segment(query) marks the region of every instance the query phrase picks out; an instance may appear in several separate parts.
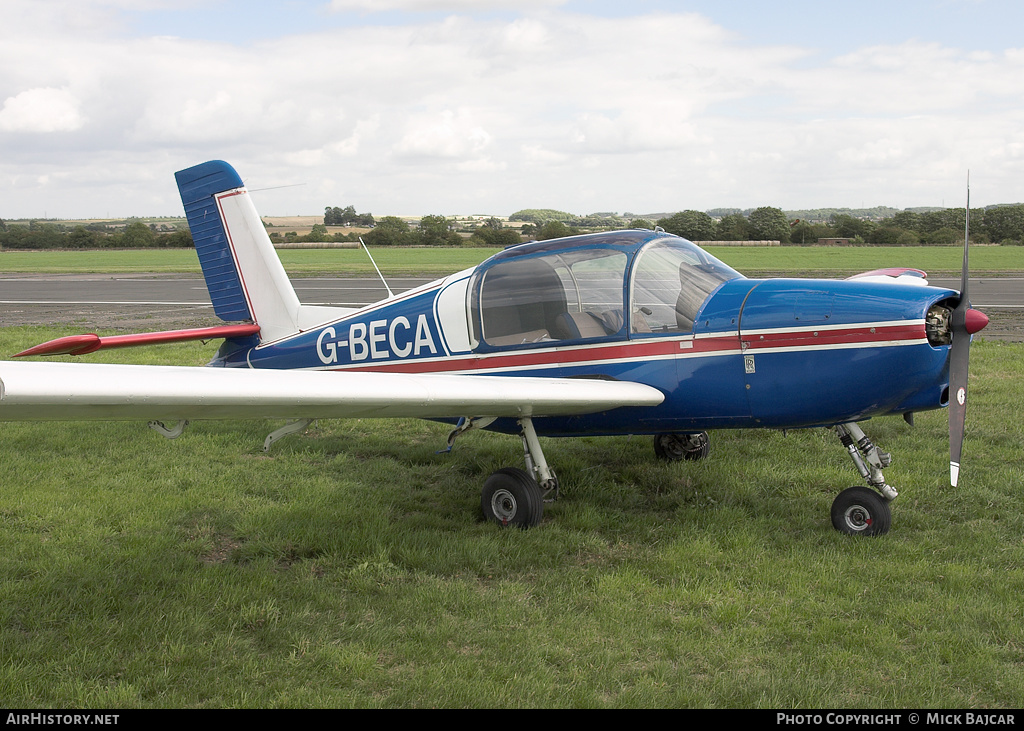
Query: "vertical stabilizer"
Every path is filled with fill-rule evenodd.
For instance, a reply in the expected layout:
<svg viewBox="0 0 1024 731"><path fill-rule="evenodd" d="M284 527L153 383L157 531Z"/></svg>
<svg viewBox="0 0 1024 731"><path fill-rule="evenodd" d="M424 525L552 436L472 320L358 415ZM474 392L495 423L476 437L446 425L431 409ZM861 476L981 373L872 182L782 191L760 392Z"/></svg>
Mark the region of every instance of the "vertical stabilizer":
<svg viewBox="0 0 1024 731"><path fill-rule="evenodd" d="M298 332L301 306L246 189L236 171L224 161L211 161L177 172L175 176L216 316L226 321L252 320L260 326L260 335L263 342L276 340Z"/></svg>

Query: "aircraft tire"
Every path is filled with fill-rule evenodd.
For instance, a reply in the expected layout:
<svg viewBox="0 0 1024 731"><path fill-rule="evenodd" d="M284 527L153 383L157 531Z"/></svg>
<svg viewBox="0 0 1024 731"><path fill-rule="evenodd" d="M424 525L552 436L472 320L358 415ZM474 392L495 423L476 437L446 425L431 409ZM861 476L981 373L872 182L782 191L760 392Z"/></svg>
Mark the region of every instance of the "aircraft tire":
<svg viewBox="0 0 1024 731"><path fill-rule="evenodd" d="M883 535L889 531L891 524L891 511L888 501L872 489L861 486L855 486L842 491L833 502L831 509L831 520L835 529L848 535L871 536Z"/></svg>
<svg viewBox="0 0 1024 731"><path fill-rule="evenodd" d="M538 525L543 517L543 494L537 482L524 471L517 468L504 468L492 474L486 481L482 489L481 504L482 511L486 519L504 526L516 526L525 529Z"/></svg>
<svg viewBox="0 0 1024 731"><path fill-rule="evenodd" d="M660 459L667 461L698 460L706 458L709 454L710 444L707 432L701 432L690 434L668 433L661 433L654 436L654 448L656 456Z"/></svg>

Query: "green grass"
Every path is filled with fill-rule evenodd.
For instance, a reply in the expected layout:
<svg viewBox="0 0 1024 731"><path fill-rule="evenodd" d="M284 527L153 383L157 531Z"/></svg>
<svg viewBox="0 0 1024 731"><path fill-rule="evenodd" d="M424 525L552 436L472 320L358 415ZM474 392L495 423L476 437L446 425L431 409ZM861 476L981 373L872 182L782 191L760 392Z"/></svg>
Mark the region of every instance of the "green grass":
<svg viewBox="0 0 1024 731"><path fill-rule="evenodd" d="M710 252L743 273L754 276L761 272L778 272L800 275L840 276L884 267L905 266L922 269L933 275L959 273L961 268L962 247L710 247ZM200 268L194 250L165 250L69 251L30 252L0 251L0 272L79 273L200 273ZM495 249L469 248L381 248L371 252L385 276L442 276L474 266L495 253ZM286 249L277 251L287 271L293 275L377 275L365 251L346 249ZM971 265L974 272L1024 272L1024 247L976 246L971 249Z"/></svg>
<svg viewBox="0 0 1024 731"><path fill-rule="evenodd" d="M201 270L195 251L190 249L140 250L48 251L32 252L0 251L0 271L12 273L24 272L51 273L180 273L199 274ZM460 248L404 248L373 250L374 259L387 276L411 276L415 275L442 276L474 266L498 250L494 249ZM282 249L278 254L290 275L343 275L348 274L376 276L373 265L364 251L348 249Z"/></svg>
<svg viewBox="0 0 1024 731"><path fill-rule="evenodd" d="M327 420L262 452L262 439L281 422L199 422L172 442L138 424L0 424L0 696L8 707L552 707L1017 708L1024 693L1024 513L1021 509L1024 346L982 341L973 349L970 424L960 489L948 488L945 412L920 414L914 429L895 418L868 422L866 430L895 460L885 474L899 490L891 533L876 539L852 539L832 531L827 514L839 489L860 482L837 440L824 430L713 432L711 458L697 465L656 463L648 438L545 440L546 455L561 477L564 493L536 530L503 530L479 519L479 489L487 473L522 461L518 439L483 433L464 435L451 455L438 454L448 429L418 421ZM87 355L93 361L204 363L216 346L180 345ZM56 334L44 328L0 328L1 357Z"/></svg>

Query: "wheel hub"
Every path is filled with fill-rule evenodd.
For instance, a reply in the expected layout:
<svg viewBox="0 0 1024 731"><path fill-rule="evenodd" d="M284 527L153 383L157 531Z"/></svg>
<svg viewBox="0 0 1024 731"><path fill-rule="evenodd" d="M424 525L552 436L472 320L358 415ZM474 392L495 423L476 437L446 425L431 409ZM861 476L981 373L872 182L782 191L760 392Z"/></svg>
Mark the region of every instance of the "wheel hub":
<svg viewBox="0 0 1024 731"><path fill-rule="evenodd" d="M517 511L517 503L515 497L510 491L503 489L497 489L491 497L491 508L494 515L497 518L505 525L515 518Z"/></svg>
<svg viewBox="0 0 1024 731"><path fill-rule="evenodd" d="M869 529L873 522L870 512L866 510L863 506L851 506L845 511L844 516L847 525L854 531L861 531Z"/></svg>

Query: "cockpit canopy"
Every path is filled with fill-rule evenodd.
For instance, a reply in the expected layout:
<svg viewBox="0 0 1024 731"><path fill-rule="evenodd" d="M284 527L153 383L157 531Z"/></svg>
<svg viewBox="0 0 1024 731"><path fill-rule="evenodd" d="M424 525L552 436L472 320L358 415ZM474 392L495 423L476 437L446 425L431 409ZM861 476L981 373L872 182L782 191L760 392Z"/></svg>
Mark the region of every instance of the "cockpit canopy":
<svg viewBox="0 0 1024 731"><path fill-rule="evenodd" d="M567 238L518 246L494 256L477 270L470 285L470 315L474 345L502 348L594 339L610 340L692 332L697 315L705 300L725 281L742 276L686 239L648 231L626 231Z"/></svg>

